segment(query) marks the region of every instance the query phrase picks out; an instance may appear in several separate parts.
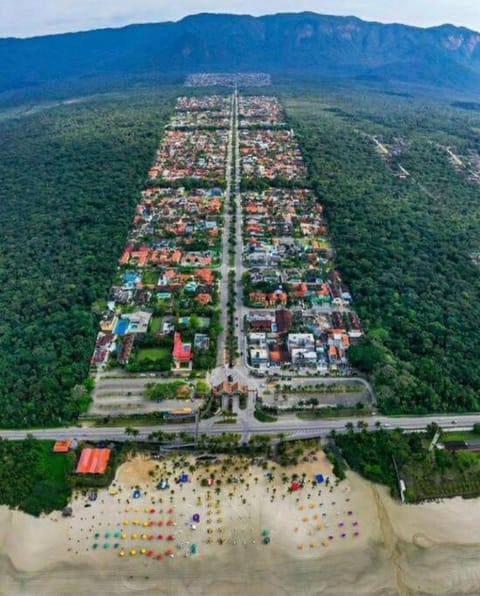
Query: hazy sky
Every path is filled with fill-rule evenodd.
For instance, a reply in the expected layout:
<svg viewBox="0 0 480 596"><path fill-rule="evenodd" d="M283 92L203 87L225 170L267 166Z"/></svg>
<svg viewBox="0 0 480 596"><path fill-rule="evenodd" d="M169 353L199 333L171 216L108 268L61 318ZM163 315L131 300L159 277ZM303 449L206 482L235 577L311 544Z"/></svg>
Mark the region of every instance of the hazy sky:
<svg viewBox="0 0 480 596"><path fill-rule="evenodd" d="M480 32L480 0L298 0L294 1L280 0L0 0L0 37L13 36L23 37L60 32L84 30L107 27L116 27L132 23L178 20L186 15L201 12L223 12L258 15L279 12L296 12L307 10L325 14L344 15L354 15L364 19L385 22L398 22L421 26L427 26L448 23L462 25Z"/></svg>

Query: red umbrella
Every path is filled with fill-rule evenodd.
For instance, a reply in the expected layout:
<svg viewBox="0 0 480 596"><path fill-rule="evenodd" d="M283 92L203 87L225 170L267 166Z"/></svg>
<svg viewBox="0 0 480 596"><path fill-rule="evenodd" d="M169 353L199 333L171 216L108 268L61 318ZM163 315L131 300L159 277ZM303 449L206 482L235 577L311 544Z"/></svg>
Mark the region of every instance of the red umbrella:
<svg viewBox="0 0 480 596"><path fill-rule="evenodd" d="M157 536L158 540L162 540L163 539L163 535L161 534L160 534Z"/></svg>
<svg viewBox="0 0 480 596"><path fill-rule="evenodd" d="M156 558L158 559L156 560L161 560L163 559L163 555L160 553L159 553Z"/></svg>
<svg viewBox="0 0 480 596"><path fill-rule="evenodd" d="M167 538L168 541L172 541L174 540L174 536L172 535L168 535Z"/></svg>
<svg viewBox="0 0 480 596"><path fill-rule="evenodd" d="M163 521L159 521L158 524L159 527L162 527L164 523Z"/></svg>

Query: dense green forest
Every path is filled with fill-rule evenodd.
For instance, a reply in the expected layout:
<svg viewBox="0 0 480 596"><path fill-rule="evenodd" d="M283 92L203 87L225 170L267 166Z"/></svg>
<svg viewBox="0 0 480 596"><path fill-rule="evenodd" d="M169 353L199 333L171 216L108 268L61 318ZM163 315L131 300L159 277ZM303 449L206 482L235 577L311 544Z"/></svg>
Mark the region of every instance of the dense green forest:
<svg viewBox="0 0 480 596"><path fill-rule="evenodd" d="M97 325L91 306L97 300L106 298L143 183L168 116L172 112L176 90L167 88L159 91L132 92L127 95L98 97L23 115L4 113L0 119L0 217L2 224L0 243L0 421L1 426L56 424L75 420L79 410L79 401L73 389L86 378Z"/></svg>
<svg viewBox="0 0 480 596"><path fill-rule="evenodd" d="M469 151L480 152L479 115L430 102L371 94L333 95L284 93L284 100L292 127L296 130L311 176L311 182L324 206L337 255L337 264L345 282L351 286L356 308L368 332L364 340L349 350L350 361L373 378L380 406L386 412L466 411L480 409L480 334L478 328L480 317L480 270L471 257L480 249L480 186L467 180L467 171L458 171L449 163L446 148L450 146L465 155ZM376 150L373 134L390 148L390 156L382 158ZM403 179L398 176L400 164L411 175Z"/></svg>
<svg viewBox="0 0 480 596"><path fill-rule="evenodd" d="M427 429L427 433L405 433L401 430L386 431L380 428L373 432L369 432L365 429L356 431L352 428L345 434L335 436L335 443L341 450L343 456L350 466L369 480L389 486L393 495L399 497L399 486L395 466L400 477L406 484L405 498L408 503L429 499L461 495L471 497L480 495L480 457L478 453L466 451L449 452L445 449L429 449L430 443L438 427L433 425Z"/></svg>
<svg viewBox="0 0 480 596"><path fill-rule="evenodd" d="M65 453L52 453L53 441L40 441L30 438L23 441L10 441L0 439L0 467L2 471L0 478L0 503L16 508L37 516L41 513L61 509L67 505L71 494L71 486L70 475L75 466L76 458L75 452Z"/></svg>

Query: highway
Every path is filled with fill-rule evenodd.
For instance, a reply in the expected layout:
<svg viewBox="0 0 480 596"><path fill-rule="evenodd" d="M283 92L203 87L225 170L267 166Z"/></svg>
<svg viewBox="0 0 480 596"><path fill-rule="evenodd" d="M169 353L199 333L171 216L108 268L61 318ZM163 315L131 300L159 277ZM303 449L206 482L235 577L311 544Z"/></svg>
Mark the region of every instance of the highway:
<svg viewBox="0 0 480 596"><path fill-rule="evenodd" d="M262 423L254 419L243 418L238 424L216 424L211 420L200 421L198 433L208 436L218 435L224 433L237 433L243 436L248 436L258 434L268 434L277 435L282 433L292 438L325 437L333 430L337 432L345 432L347 423L351 423L356 427L359 421L367 423L370 429L375 429L376 423L385 428L401 428L407 431L422 431L430 422L436 422L445 430L471 430L473 425L480 422L480 414L468 414L463 416L455 415L430 415L422 417L392 417L376 416L360 418L325 419L310 421L300 420L293 417L281 418L275 423ZM125 429L118 427L82 427L78 426L52 429L24 430L0 430L0 438L14 440L20 440L25 438L29 435L39 439L53 439L74 438L78 440L93 441L106 441L145 440L151 432L160 430L167 432L177 433L184 432L193 434L195 427L194 423L176 424L136 427L138 435L133 437L125 433Z"/></svg>

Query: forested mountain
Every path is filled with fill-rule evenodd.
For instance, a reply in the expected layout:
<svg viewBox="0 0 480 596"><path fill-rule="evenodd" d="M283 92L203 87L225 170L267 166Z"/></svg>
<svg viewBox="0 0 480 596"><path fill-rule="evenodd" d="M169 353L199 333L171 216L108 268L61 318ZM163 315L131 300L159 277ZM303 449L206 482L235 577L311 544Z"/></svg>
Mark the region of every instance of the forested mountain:
<svg viewBox="0 0 480 596"><path fill-rule="evenodd" d="M201 14L188 17L178 22L140 25L70 34L55 35L25 39L0 39L0 91L67 79L104 76L161 75L206 70L222 71L243 70L266 71L274 73L302 73L321 76L347 76L370 80L411 82L417 84L480 88L480 35L470 30L449 25L426 29L402 25L365 22L357 18L326 16L310 13L296 13L258 17L211 14Z"/></svg>

